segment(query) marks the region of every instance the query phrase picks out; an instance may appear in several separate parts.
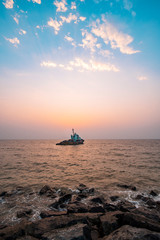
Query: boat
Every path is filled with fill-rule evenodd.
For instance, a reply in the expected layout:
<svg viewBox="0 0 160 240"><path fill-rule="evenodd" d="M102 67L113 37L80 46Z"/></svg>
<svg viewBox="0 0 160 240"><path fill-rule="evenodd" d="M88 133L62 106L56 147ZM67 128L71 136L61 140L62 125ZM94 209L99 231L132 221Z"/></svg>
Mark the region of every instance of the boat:
<svg viewBox="0 0 160 240"><path fill-rule="evenodd" d="M77 145L85 143L84 142L84 141L78 134L74 132L74 129L72 129L72 133L74 134L71 135L71 139L65 140L61 142L56 144L57 145Z"/></svg>

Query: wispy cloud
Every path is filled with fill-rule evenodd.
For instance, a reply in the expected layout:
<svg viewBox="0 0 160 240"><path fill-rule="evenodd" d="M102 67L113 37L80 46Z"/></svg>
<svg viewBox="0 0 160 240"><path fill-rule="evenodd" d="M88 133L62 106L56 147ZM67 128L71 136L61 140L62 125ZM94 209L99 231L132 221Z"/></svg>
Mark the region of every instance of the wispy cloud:
<svg viewBox="0 0 160 240"><path fill-rule="evenodd" d="M66 35L64 38L65 39L69 42L74 46L76 46L76 45L73 38L69 36Z"/></svg>
<svg viewBox="0 0 160 240"><path fill-rule="evenodd" d="M17 14L15 14L15 16L13 18L16 23L19 24L19 17L21 17Z"/></svg>
<svg viewBox="0 0 160 240"><path fill-rule="evenodd" d="M97 23L93 25L92 30L93 33L104 40L105 44L109 44L110 42L112 50L113 49L115 49L119 48L121 53L126 54L134 54L141 51L137 50L134 50L132 47L128 46L129 44L133 42L133 37L132 37L129 35L119 31L115 26L107 21L108 20L103 19L103 23L101 25L98 21Z"/></svg>
<svg viewBox="0 0 160 240"><path fill-rule="evenodd" d="M113 57L113 53L111 51L107 50L105 50L101 49L99 52L99 54L103 56L108 58L112 58Z"/></svg>
<svg viewBox="0 0 160 240"><path fill-rule="evenodd" d="M13 38L6 38L5 36L5 39L11 43L16 47L19 46L17 45L21 43L20 42L18 38L17 37Z"/></svg>
<svg viewBox="0 0 160 240"><path fill-rule="evenodd" d="M61 16L60 17L62 20L62 22L71 23L69 22L74 21L76 24L77 20L77 16L74 14L71 13L67 16L69 17Z"/></svg>
<svg viewBox="0 0 160 240"><path fill-rule="evenodd" d="M67 4L65 0L59 1L55 0L57 1L54 1L54 4L57 8L57 10L55 11L60 12L66 12L67 10L66 4L67 6Z"/></svg>
<svg viewBox="0 0 160 240"><path fill-rule="evenodd" d="M20 29L19 34L21 35L25 35L26 33L26 31L22 29Z"/></svg>
<svg viewBox="0 0 160 240"><path fill-rule="evenodd" d="M96 72L99 71L109 71L118 72L119 70L116 66L110 63L105 63L99 62L92 60L92 59L87 62L80 58L75 58L74 60L69 62L69 63L65 65L63 64L58 64L54 62L48 61L44 61L40 64L42 67L55 68L62 68L66 70L71 71L75 69L81 72L86 71Z"/></svg>
<svg viewBox="0 0 160 240"><path fill-rule="evenodd" d="M12 0L5 0L7 1L3 2L4 6L9 9L12 9L13 7L14 1Z"/></svg>
<svg viewBox="0 0 160 240"><path fill-rule="evenodd" d="M49 19L48 24L49 26L54 28L55 32L55 34L58 34L59 29L60 31L60 26L62 26L62 22L60 21L58 22L57 20L53 20L51 17L50 20Z"/></svg>
<svg viewBox="0 0 160 240"><path fill-rule="evenodd" d="M133 5L133 3L129 0L123 0L124 8L129 11L132 9Z"/></svg>
<svg viewBox="0 0 160 240"><path fill-rule="evenodd" d="M41 0L32 0L32 1L37 3L40 4L41 4Z"/></svg>
<svg viewBox="0 0 160 240"><path fill-rule="evenodd" d="M141 81L143 81L149 79L145 76L141 75L142 76L138 76L137 79Z"/></svg>
<svg viewBox="0 0 160 240"><path fill-rule="evenodd" d="M83 30L82 33L83 38L82 40L82 44L80 44L78 45L84 48L87 48L91 50L91 52L94 52L95 50L95 48L99 48L100 46L101 45L97 44L97 38L96 38L90 33L89 33L85 30Z"/></svg>
<svg viewBox="0 0 160 240"><path fill-rule="evenodd" d="M76 10L76 3L75 2L71 2L71 8L72 10Z"/></svg>
<svg viewBox="0 0 160 240"><path fill-rule="evenodd" d="M79 18L81 21L85 21L86 19L86 17L80 16Z"/></svg>

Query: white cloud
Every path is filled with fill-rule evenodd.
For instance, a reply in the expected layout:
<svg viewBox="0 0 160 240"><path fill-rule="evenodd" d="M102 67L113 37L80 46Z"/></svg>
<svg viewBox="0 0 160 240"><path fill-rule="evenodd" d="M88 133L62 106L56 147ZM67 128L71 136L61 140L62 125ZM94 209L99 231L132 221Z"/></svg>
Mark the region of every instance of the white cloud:
<svg viewBox="0 0 160 240"><path fill-rule="evenodd" d="M141 81L143 81L149 79L145 76L141 76L143 75L137 77L137 79Z"/></svg>
<svg viewBox="0 0 160 240"><path fill-rule="evenodd" d="M74 14L71 13L67 16L69 17L61 16L60 17L62 20L62 22L70 23L71 21L75 21L76 24L77 20L77 16Z"/></svg>
<svg viewBox="0 0 160 240"><path fill-rule="evenodd" d="M99 52L99 54L105 57L109 57L107 58L113 57L113 53L111 51L107 50L105 50L101 49Z"/></svg>
<svg viewBox="0 0 160 240"><path fill-rule="evenodd" d="M25 35L26 33L26 31L22 29L20 29L19 34L21 35Z"/></svg>
<svg viewBox="0 0 160 240"><path fill-rule="evenodd" d="M54 68L57 67L57 64L53 62L49 61L45 62L44 60L40 65L43 67L50 67Z"/></svg>
<svg viewBox="0 0 160 240"><path fill-rule="evenodd" d="M21 44L20 43L19 39L15 37L16 38L10 39L12 38L6 38L5 36L5 39L11 43L16 47L19 45L17 44Z"/></svg>
<svg viewBox="0 0 160 240"><path fill-rule="evenodd" d="M41 4L41 0L32 0L32 1L37 3L40 4Z"/></svg>
<svg viewBox="0 0 160 240"><path fill-rule="evenodd" d="M100 47L99 46L97 43L97 38L95 38L91 33L87 33L89 32L83 30L82 32L82 36L84 37L82 40L82 44L79 44L80 47L81 45L81 47L90 49L93 53L94 52L96 47Z"/></svg>
<svg viewBox="0 0 160 240"><path fill-rule="evenodd" d="M64 38L74 46L76 46L76 45L73 38L69 36L66 35Z"/></svg>
<svg viewBox="0 0 160 240"><path fill-rule="evenodd" d="M45 62L44 60L41 64L42 67L45 67L56 68L56 67L65 69L66 70L71 71L75 69L81 72L86 71L96 72L97 71L109 71L118 72L119 70L115 65L108 63L104 63L91 60L90 60L87 62L80 58L76 58L72 61L71 61L67 64L66 65L62 64L57 64L54 62L49 62L51 61Z"/></svg>
<svg viewBox="0 0 160 240"><path fill-rule="evenodd" d="M129 11L132 9L133 5L133 3L129 0L123 0L124 8Z"/></svg>
<svg viewBox="0 0 160 240"><path fill-rule="evenodd" d="M121 53L128 54L133 54L141 51L137 50L134 50L132 47L128 46L129 44L133 42L133 38L129 35L119 31L115 26L107 21L108 20L103 19L104 23L100 24L98 21L96 25L95 23L92 28L92 32L97 36L102 38L104 40L105 44L111 44L111 48L114 49L120 48Z"/></svg>
<svg viewBox="0 0 160 240"><path fill-rule="evenodd" d="M71 8L72 10L76 10L76 3L75 2L71 2Z"/></svg>
<svg viewBox="0 0 160 240"><path fill-rule="evenodd" d="M67 10L66 4L67 6L67 4L65 0L59 1L56 0L54 3L54 4L57 8L57 10L55 11L60 12L66 12Z"/></svg>
<svg viewBox="0 0 160 240"><path fill-rule="evenodd" d="M59 23L57 20L53 20L51 17L49 22L48 20L48 24L49 26L54 28L55 32L55 34L58 34L59 29L60 31L60 26L62 26L62 22L60 21Z"/></svg>
<svg viewBox="0 0 160 240"><path fill-rule="evenodd" d="M13 18L16 23L19 24L19 20L17 16L14 16Z"/></svg>
<svg viewBox="0 0 160 240"><path fill-rule="evenodd" d="M13 8L13 4L14 4L13 0L5 0L7 1L3 2L4 6L9 9Z"/></svg>
<svg viewBox="0 0 160 240"><path fill-rule="evenodd" d="M81 21L85 21L86 19L86 17L80 16L79 18Z"/></svg>

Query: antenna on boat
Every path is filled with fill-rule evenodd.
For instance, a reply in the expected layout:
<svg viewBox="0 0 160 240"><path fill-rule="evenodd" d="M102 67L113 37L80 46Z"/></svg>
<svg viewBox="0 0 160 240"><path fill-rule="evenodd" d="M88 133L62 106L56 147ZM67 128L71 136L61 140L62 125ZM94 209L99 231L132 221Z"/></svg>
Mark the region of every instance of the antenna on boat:
<svg viewBox="0 0 160 240"><path fill-rule="evenodd" d="M72 129L73 134L74 136L74 129Z"/></svg>

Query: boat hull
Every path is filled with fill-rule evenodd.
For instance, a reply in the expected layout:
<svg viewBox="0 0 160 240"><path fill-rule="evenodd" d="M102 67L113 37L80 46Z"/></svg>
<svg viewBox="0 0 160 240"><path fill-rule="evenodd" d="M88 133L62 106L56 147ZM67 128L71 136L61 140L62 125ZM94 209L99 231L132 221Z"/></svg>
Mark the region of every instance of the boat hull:
<svg viewBox="0 0 160 240"><path fill-rule="evenodd" d="M84 140L82 139L80 140L75 141L71 140L65 140L61 142L56 144L57 145L77 145L85 143L84 142Z"/></svg>

